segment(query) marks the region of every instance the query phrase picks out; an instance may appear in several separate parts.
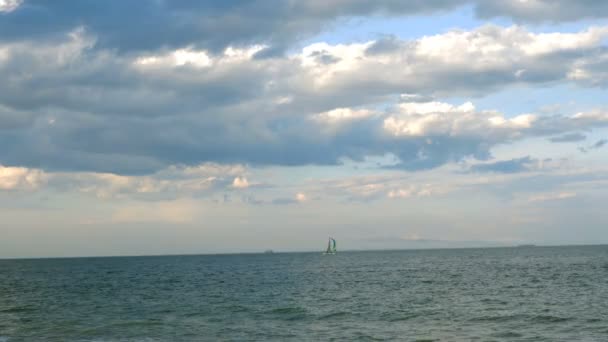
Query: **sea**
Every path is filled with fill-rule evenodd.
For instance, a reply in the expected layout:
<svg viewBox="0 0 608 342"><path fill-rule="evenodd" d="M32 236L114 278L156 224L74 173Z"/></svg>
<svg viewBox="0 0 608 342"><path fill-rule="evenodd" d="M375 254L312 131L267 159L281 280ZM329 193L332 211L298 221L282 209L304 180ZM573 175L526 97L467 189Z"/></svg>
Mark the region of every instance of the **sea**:
<svg viewBox="0 0 608 342"><path fill-rule="evenodd" d="M339 252L335 255L304 253L124 257L0 260L0 341L295 341L608 341L608 246L572 246L568 247L535 247Z"/></svg>

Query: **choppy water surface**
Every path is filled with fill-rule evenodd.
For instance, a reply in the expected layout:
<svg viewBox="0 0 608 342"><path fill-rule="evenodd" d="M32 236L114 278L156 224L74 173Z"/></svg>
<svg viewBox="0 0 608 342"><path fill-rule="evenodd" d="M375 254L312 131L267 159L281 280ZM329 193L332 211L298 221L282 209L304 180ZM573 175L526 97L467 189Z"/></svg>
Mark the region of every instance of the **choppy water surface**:
<svg viewBox="0 0 608 342"><path fill-rule="evenodd" d="M299 340L514 341L608 341L608 246L595 246L365 252L344 252L334 256L323 256L318 253L241 255L15 260L0 260L0 341L108 341Z"/></svg>

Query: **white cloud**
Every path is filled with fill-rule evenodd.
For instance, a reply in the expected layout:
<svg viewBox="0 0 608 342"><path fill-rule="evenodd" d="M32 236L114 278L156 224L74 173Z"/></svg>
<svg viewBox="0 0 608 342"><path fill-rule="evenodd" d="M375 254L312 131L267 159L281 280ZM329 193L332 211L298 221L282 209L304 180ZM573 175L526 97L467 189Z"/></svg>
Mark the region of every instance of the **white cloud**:
<svg viewBox="0 0 608 342"><path fill-rule="evenodd" d="M135 58L133 62L135 66L144 68L149 67L168 68L184 66L190 66L196 68L207 68L223 64L230 63L236 64L250 61L255 54L266 47L262 45L254 45L246 48L238 48L230 47L226 48L223 54L217 55L212 55L208 50L198 50L191 47L178 49L160 54L153 54L145 55Z"/></svg>
<svg viewBox="0 0 608 342"><path fill-rule="evenodd" d="M387 194L387 197L393 199L405 198L414 197L424 197L444 194L450 191L448 188L431 184L423 184L421 185L410 185L406 187L398 188L390 190Z"/></svg>
<svg viewBox="0 0 608 342"><path fill-rule="evenodd" d="M296 201L302 203L302 202L306 202L308 199L307 195L301 192L296 194L295 199Z"/></svg>
<svg viewBox="0 0 608 342"><path fill-rule="evenodd" d="M179 49L164 55L157 56L153 55L144 57L139 57L133 62L137 65L146 67L149 66L182 66L186 65L201 68L212 66L212 58L204 51L196 51L189 48L185 49Z"/></svg>
<svg viewBox="0 0 608 342"><path fill-rule="evenodd" d="M62 172L46 173L43 178L50 189L61 191L74 191L94 196L101 199L133 198L143 200L160 200L206 196L210 196L219 191L228 191L232 188L245 188L251 185L245 176L247 170L241 165L225 165L209 163L191 167L172 166L150 175L134 175L128 176L109 173L83 172Z"/></svg>
<svg viewBox="0 0 608 342"><path fill-rule="evenodd" d="M36 190L47 181L47 175L42 170L25 168L23 167L7 167L0 165L0 190Z"/></svg>
<svg viewBox="0 0 608 342"><path fill-rule="evenodd" d="M246 177L235 177L232 183L232 186L235 188L239 189L248 188L250 185Z"/></svg>
<svg viewBox="0 0 608 342"><path fill-rule="evenodd" d="M15 10L20 6L23 1L24 0L0 0L0 12L11 12Z"/></svg>
<svg viewBox="0 0 608 342"><path fill-rule="evenodd" d="M101 169L119 174L130 172L162 172L172 164L193 164L211 161L263 165L337 164L341 158L359 159L391 153L413 163L408 169L427 169L472 155L484 158L493 145L531 136L564 133L577 124L579 129L591 128L598 120L561 118L560 127L539 115L526 113L512 119L496 111L479 111L470 103L455 105L432 99L446 95L483 94L508 85L569 82L567 75L577 68L591 73L590 61L596 54L607 29L597 28L574 33L535 33L520 27L484 26L470 31L457 30L409 41L394 38L354 44L312 44L289 56L253 57L264 47L260 44L214 51L192 47L152 53L119 55L115 51L99 48L92 32L76 29L64 41L36 45L26 42L0 44L10 68L0 68L0 76L12 82L0 84L0 103L13 112L0 115L0 124L21 125L15 134L28 143L20 146L22 154L2 162L28 166L43 162L51 168L61 169L75 165L87 171ZM13 119L19 110L30 114L34 119L16 124ZM403 92L402 103L386 111L380 110ZM46 118L44 128L36 116ZM152 191L153 187L145 185L142 192ZM242 174L231 174L231 181ZM133 164L142 168L133 171ZM122 75L118 79L107 75Z"/></svg>
<svg viewBox="0 0 608 342"><path fill-rule="evenodd" d="M530 197L529 196L528 202L542 202L558 200L562 200L576 197L577 195L576 193L568 192L560 192L558 193L547 193L534 195Z"/></svg>
<svg viewBox="0 0 608 342"><path fill-rule="evenodd" d="M304 48L298 58L304 68L312 77L315 88L333 92L340 88L344 90L362 83L384 88L388 91L398 87L408 89L415 93L444 93L449 89L452 93L485 92L488 87L500 86L522 82L533 83L567 79L567 75L576 69L585 71L584 66L574 64L582 57L574 55L567 56L568 52L589 50L600 46L604 38L608 36L608 27L596 27L574 33L533 33L520 26L502 27L487 25L471 31L455 30L431 36L426 36L413 41L391 40L391 48L370 53L380 41L371 41L364 43L330 45L326 43L315 43ZM548 61L553 56L560 56L558 60Z"/></svg>
<svg viewBox="0 0 608 342"><path fill-rule="evenodd" d="M365 109L338 108L337 108L332 110L316 114L311 118L314 120L323 123L336 124L367 118L378 114L373 111Z"/></svg>
<svg viewBox="0 0 608 342"><path fill-rule="evenodd" d="M468 102L459 106L438 102L431 102L423 103L418 102L414 103L403 103L398 106L397 111L386 116L383 123L384 130L395 137L412 136L467 136L486 137L499 140L517 136L523 130L531 128L537 117L531 114L524 114L509 119L499 112L493 111L477 111L472 103Z"/></svg>

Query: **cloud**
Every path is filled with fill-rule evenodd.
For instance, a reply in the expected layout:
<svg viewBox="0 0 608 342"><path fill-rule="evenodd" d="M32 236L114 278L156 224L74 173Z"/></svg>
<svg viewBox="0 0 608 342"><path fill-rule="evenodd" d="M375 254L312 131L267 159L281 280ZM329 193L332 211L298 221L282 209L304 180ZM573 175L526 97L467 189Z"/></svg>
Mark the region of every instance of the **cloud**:
<svg viewBox="0 0 608 342"><path fill-rule="evenodd" d="M100 47L128 53L135 51L155 51L165 49L178 49L190 46L219 52L229 46L241 46L256 43L267 43L271 46L262 55L275 56L286 50L291 45L334 26L344 18L378 16L391 17L432 14L456 9L463 6L472 6L479 18L508 17L520 22L549 22L572 21L588 18L603 18L608 16L608 6L600 0L577 1L555 0L453 0L407 1L383 0L372 1L354 0L345 1L341 0L324 1L318 0L269 2L264 0L223 2L195 1L151 1L132 3L128 1L109 0L102 3L92 0L82 0L75 4L71 1L17 0L1 0L0 7L3 19L0 23L1 40L7 41L52 39L83 24L98 37Z"/></svg>
<svg viewBox="0 0 608 342"><path fill-rule="evenodd" d="M488 1L481 0L477 2L476 12L481 18L500 17L509 17L521 22L551 22L574 21L587 18L604 18L608 16L608 5L605 1L599 0L584 0L580 1L558 0L512 0L500 1L502 0Z"/></svg>
<svg viewBox="0 0 608 342"><path fill-rule="evenodd" d="M317 114L311 117L312 119L321 123L332 124L336 124L368 118L369 117L375 115L374 111L363 109L358 110L349 108L337 108L332 110Z"/></svg>
<svg viewBox="0 0 608 342"><path fill-rule="evenodd" d="M300 204L309 201L309 200L308 196L304 193L300 192L298 192L291 198L285 197L281 197L273 199L270 203L276 205L285 205Z"/></svg>
<svg viewBox="0 0 608 342"><path fill-rule="evenodd" d="M246 177L235 177L232 183L232 186L235 188L239 189L248 188L250 185Z"/></svg>
<svg viewBox="0 0 608 342"><path fill-rule="evenodd" d="M76 4L64 0L52 1L28 0L0 21L0 29L4 40L46 39L60 35L83 23L97 36L101 47L116 49L124 52L184 47L189 45L219 51L231 45L245 45L255 42L268 42L275 46L274 50L283 51L285 47L297 40L318 33L331 24L344 17L376 15L392 16L434 12L453 8L467 2L460 0L398 2L391 0L373 1L323 1L315 0L303 2L295 1L268 2L263 0L245 1L233 1L226 3L186 1L177 2L153 1L134 3L116 0L106 1L102 4L89 0L80 1ZM1 9L14 10L17 0L3 0Z"/></svg>
<svg viewBox="0 0 608 342"><path fill-rule="evenodd" d="M549 201L562 200L576 197L576 193L566 192L562 192L558 193L551 193L539 194L532 196L528 199L528 202L544 202Z"/></svg>
<svg viewBox="0 0 608 342"><path fill-rule="evenodd" d="M552 142L556 143L575 142L582 141L586 139L586 135L579 133L569 133L567 134L566 134L550 138L549 140Z"/></svg>
<svg viewBox="0 0 608 342"><path fill-rule="evenodd" d="M607 144L608 144L608 139L601 139L592 145L588 147L579 147L579 151L583 152L584 153L590 152L590 151L599 149L603 147Z"/></svg>
<svg viewBox="0 0 608 342"><path fill-rule="evenodd" d="M405 188L399 188L390 190L387 194L387 197L393 199L405 198L414 197L424 197L442 194L447 192L447 190L440 187L429 184L425 184L421 185L411 185Z"/></svg>
<svg viewBox="0 0 608 342"><path fill-rule="evenodd" d="M307 193L317 198L337 198L344 199L348 201L365 202L388 199L395 199L418 198L443 195L455 190L454 185L440 180L445 176L430 175L426 174L420 178L415 177L410 175L406 176L401 172L389 171L385 171L375 175L341 177L325 179L316 179L307 186Z"/></svg>
<svg viewBox="0 0 608 342"><path fill-rule="evenodd" d="M15 10L21 5L22 1L23 0L0 0L0 13L3 12L11 12Z"/></svg>
<svg viewBox="0 0 608 342"><path fill-rule="evenodd" d="M300 192L296 194L295 199L298 202L304 202L308 201L308 196L305 194Z"/></svg>
<svg viewBox="0 0 608 342"><path fill-rule="evenodd" d="M45 42L6 40L0 43L0 78L11 81L0 85L0 163L55 172L88 172L117 174L125 176L150 175L174 165L198 165L203 163L265 165L337 165L345 158L360 161L369 156L396 155L400 161L397 167L410 170L430 169L471 156L480 160L488 159L493 146L530 137L559 135L608 125L608 116L602 111L582 113L578 116L542 116L526 113L510 119L496 111L479 111L470 103L455 105L433 100L444 95L477 95L514 85L528 85L576 81L568 76L576 69L585 69L587 59L604 54L600 46L608 31L604 26L573 33L535 33L518 26L509 27L485 26L469 31L455 30L409 41L393 38L393 49L369 50L377 41L349 44L315 43L284 56L255 58L264 45L258 42L240 46L227 45L218 50L193 43L184 47L139 51L123 54L104 46L104 38L88 24ZM25 15L35 10L31 2L10 13ZM334 57L330 64L317 58L321 55ZM389 107L380 111L379 103Z"/></svg>
<svg viewBox="0 0 608 342"><path fill-rule="evenodd" d="M31 191L44 189L59 192L66 192L86 194L101 199L135 199L149 201L164 201L182 198L191 198L210 197L221 192L228 193L233 189L241 189L251 185L245 176L247 169L241 165L222 165L209 163L190 167L182 166L171 166L150 175L123 175L108 173L84 172L45 172L39 169L31 169L20 167L6 167L0 166L0 190Z"/></svg>
<svg viewBox="0 0 608 342"><path fill-rule="evenodd" d="M0 191L7 190L36 190L47 181L47 176L42 170L30 169L22 167L7 167L0 165Z"/></svg>
<svg viewBox="0 0 608 342"><path fill-rule="evenodd" d="M606 139L602 139L598 141L591 147L595 149L596 149L600 148L604 146L608 143L608 140Z"/></svg>
<svg viewBox="0 0 608 342"><path fill-rule="evenodd" d="M489 163L473 165L471 168L471 171L476 172L486 172L509 173L513 173L524 172L532 170L537 164L538 160L530 158L529 156L525 156L527 157L513 159L504 161L500 161Z"/></svg>

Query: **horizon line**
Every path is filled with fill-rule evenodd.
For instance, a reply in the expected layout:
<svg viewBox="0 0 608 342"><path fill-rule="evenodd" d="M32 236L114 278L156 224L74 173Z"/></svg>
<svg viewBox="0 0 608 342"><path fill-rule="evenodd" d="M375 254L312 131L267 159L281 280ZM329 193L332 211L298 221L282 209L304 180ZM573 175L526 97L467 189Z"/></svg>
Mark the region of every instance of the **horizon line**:
<svg viewBox="0 0 608 342"><path fill-rule="evenodd" d="M518 248L577 247L595 247L608 246L608 243L601 243L545 244L523 243L519 244L497 246L471 246L435 247L409 248L364 249L346 249L339 252L340 253L365 252L379 252L402 251L446 250L481 249ZM11 260L37 260L60 259L113 258L132 258L155 257L203 256L221 256L244 255L266 255L265 250L261 250L256 252L229 252L207 253L189 253L167 254L143 254L121 255L102 255L80 256L51 256L29 257L0 257L0 261ZM322 253L322 250L304 250L282 251L275 251L271 249L274 252L271 254L292 254L317 253Z"/></svg>

